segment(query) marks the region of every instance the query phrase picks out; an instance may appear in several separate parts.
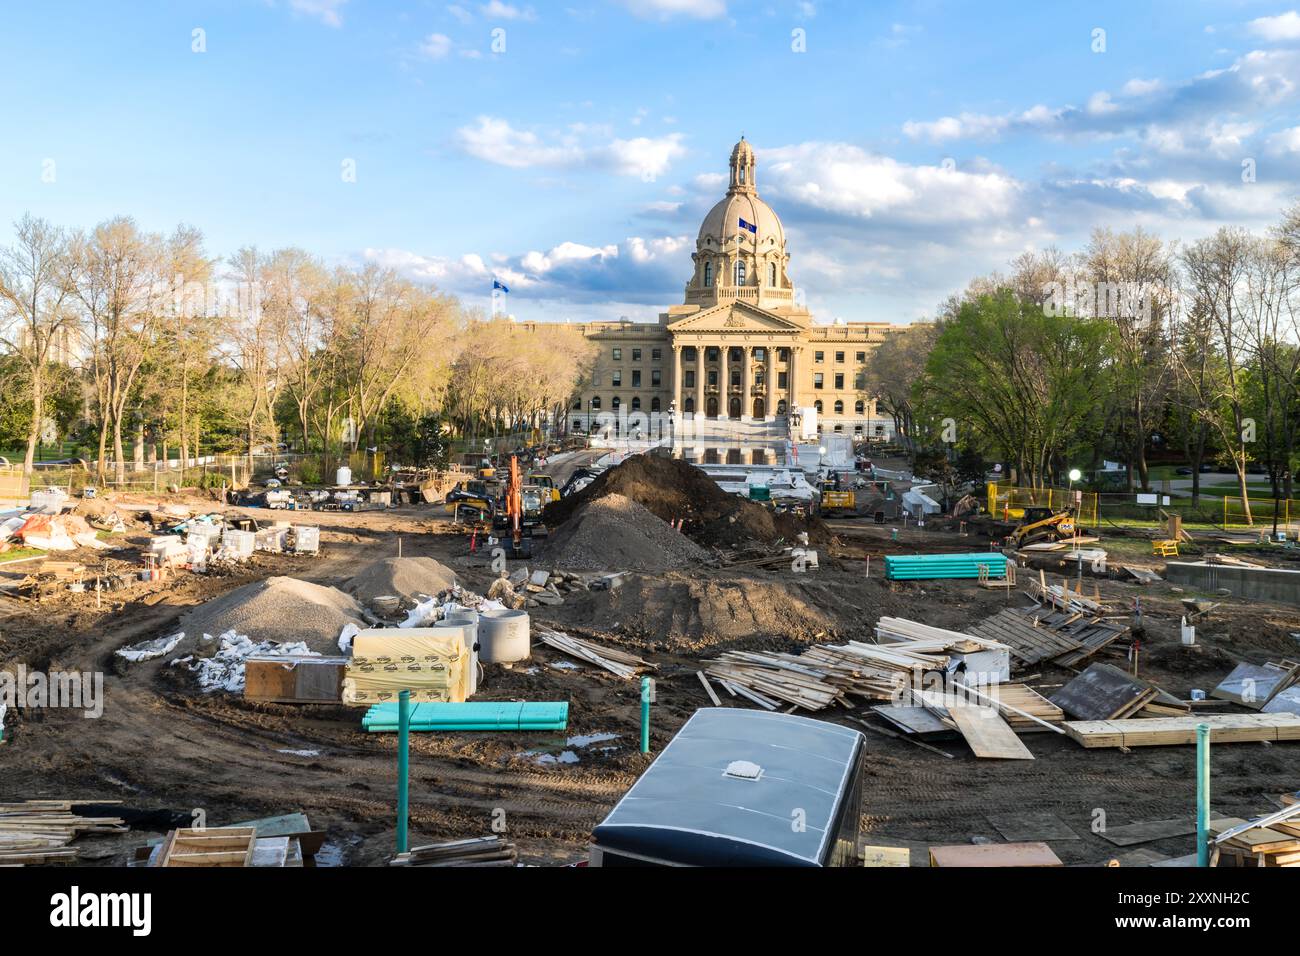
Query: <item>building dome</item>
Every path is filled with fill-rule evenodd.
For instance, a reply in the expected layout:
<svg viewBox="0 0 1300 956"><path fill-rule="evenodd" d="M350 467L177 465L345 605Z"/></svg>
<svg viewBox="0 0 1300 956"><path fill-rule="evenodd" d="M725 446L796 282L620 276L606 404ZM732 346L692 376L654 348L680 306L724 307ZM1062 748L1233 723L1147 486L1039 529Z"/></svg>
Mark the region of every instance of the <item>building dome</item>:
<svg viewBox="0 0 1300 956"><path fill-rule="evenodd" d="M687 302L709 305L724 299L743 299L771 307L792 302L793 288L786 273L788 259L784 229L778 215L758 194L756 183L756 159L752 146L742 137L731 152L729 186L725 196L709 210L700 227L694 257L697 269L687 285Z"/></svg>

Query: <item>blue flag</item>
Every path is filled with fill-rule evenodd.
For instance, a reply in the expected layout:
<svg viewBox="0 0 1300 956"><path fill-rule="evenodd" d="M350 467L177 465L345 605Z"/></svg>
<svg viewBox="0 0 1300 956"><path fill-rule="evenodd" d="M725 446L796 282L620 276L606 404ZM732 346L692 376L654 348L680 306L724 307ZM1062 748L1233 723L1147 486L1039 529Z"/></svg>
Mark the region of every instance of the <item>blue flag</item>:
<svg viewBox="0 0 1300 956"><path fill-rule="evenodd" d="M497 290L498 289L505 293L509 293L509 288L498 280L494 278L492 286L493 290Z"/></svg>
<svg viewBox="0 0 1300 956"><path fill-rule="evenodd" d="M744 219L740 217L739 222L740 228L748 230L751 234L757 234L757 226L748 222Z"/></svg>

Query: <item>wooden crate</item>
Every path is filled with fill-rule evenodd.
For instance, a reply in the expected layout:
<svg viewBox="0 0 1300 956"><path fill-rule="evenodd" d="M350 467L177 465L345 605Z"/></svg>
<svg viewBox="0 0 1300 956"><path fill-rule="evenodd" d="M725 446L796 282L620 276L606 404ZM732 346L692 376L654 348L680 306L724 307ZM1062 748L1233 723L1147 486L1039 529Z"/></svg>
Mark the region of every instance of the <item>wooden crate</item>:
<svg viewBox="0 0 1300 956"><path fill-rule="evenodd" d="M171 831L164 841L158 863L159 867L247 867L251 865L256 842L256 830L252 827L228 827L230 828L180 829Z"/></svg>
<svg viewBox="0 0 1300 956"><path fill-rule="evenodd" d="M248 658L245 667L245 695L247 699L265 702L313 703L339 703L342 698L342 684L349 658L344 657L269 656Z"/></svg>

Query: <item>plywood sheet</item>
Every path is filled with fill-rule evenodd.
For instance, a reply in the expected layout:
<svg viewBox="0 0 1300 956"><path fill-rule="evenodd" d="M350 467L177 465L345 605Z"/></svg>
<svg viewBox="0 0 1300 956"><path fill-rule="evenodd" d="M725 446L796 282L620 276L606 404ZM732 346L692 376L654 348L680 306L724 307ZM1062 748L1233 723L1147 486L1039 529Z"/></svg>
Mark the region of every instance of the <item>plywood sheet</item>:
<svg viewBox="0 0 1300 956"><path fill-rule="evenodd" d="M937 846L930 847L931 867L1014 867L1063 866L1062 862L1046 843L1038 842L1023 843Z"/></svg>
<svg viewBox="0 0 1300 956"><path fill-rule="evenodd" d="M1107 720L1119 716L1126 716L1144 700L1155 696L1158 691L1147 682L1135 677L1110 664L1095 663L1051 696L1050 700L1075 720Z"/></svg>
<svg viewBox="0 0 1300 956"><path fill-rule="evenodd" d="M996 709L966 705L948 707L949 715L977 757L989 759L1034 759L1033 755L1001 716Z"/></svg>
<svg viewBox="0 0 1300 956"><path fill-rule="evenodd" d="M987 815L988 822L1007 840L1012 842L1067 840L1077 840L1081 837L1054 813L1029 811L1027 812Z"/></svg>
<svg viewBox="0 0 1300 956"><path fill-rule="evenodd" d="M1147 821L1122 826L1108 827L1098 832L1099 836L1118 846L1128 846L1170 837L1189 835L1196 832L1195 820L1183 819Z"/></svg>

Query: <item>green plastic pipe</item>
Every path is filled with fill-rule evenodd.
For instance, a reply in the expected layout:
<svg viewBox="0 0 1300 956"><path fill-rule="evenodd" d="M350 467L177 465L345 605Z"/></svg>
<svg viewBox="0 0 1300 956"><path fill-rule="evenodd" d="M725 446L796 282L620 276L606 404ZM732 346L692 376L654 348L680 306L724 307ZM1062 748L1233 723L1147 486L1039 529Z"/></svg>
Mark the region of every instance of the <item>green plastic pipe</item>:
<svg viewBox="0 0 1300 956"><path fill-rule="evenodd" d="M399 692L398 759L398 795L396 848L398 853L405 853L408 849L409 758L410 691L404 690Z"/></svg>
<svg viewBox="0 0 1300 956"><path fill-rule="evenodd" d="M1209 867L1209 838L1208 831L1210 819L1210 763L1209 759L1210 747L1210 727L1206 724L1197 724L1197 867Z"/></svg>
<svg viewBox="0 0 1300 956"><path fill-rule="evenodd" d="M649 727L650 709L650 696L651 678L643 677L641 681L641 753L648 753L650 749L650 731Z"/></svg>

